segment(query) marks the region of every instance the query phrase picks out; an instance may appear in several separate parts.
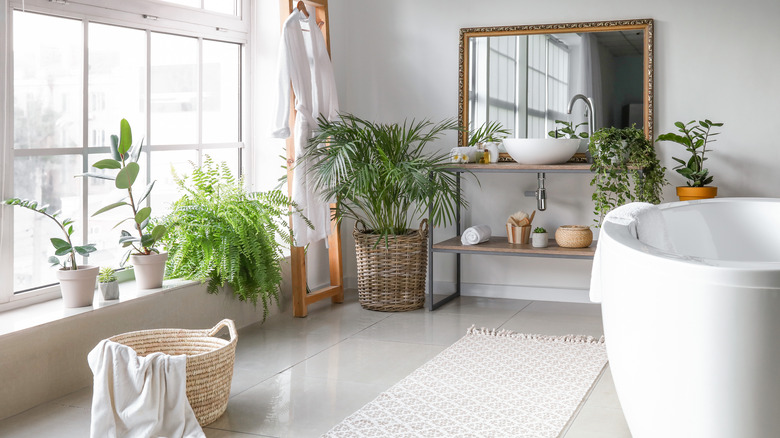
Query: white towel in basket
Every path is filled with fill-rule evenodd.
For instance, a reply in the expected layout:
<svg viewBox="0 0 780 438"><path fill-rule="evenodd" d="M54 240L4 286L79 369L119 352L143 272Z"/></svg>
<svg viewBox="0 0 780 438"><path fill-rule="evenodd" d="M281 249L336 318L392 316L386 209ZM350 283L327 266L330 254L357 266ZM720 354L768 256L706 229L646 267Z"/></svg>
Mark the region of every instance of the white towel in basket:
<svg viewBox="0 0 780 438"><path fill-rule="evenodd" d="M186 355L171 356L163 353L153 353L140 358L132 348L106 339L101 341L88 355L88 361L94 376L90 438L121 437L131 437L206 438L186 397Z"/></svg>
<svg viewBox="0 0 780 438"><path fill-rule="evenodd" d="M488 241L490 239L492 232L489 226L484 224L482 225L478 225L467 228L463 233L461 237L461 241L463 245L473 245Z"/></svg>

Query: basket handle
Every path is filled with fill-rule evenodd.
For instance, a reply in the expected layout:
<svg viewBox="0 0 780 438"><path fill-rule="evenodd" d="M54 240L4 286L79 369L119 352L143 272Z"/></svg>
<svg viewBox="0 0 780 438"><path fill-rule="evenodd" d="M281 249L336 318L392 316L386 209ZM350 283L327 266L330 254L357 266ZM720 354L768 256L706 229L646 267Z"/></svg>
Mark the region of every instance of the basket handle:
<svg viewBox="0 0 780 438"><path fill-rule="evenodd" d="M227 327L229 332L231 341L237 338L237 331L234 322L230 319L224 319L218 323L212 329L208 331L207 335L211 337L216 335L222 328Z"/></svg>
<svg viewBox="0 0 780 438"><path fill-rule="evenodd" d="M418 232L419 232L421 236L425 237L428 231L428 220L429 219L425 218L421 221L420 226Z"/></svg>
<svg viewBox="0 0 780 438"><path fill-rule="evenodd" d="M366 226L364 222L362 220L359 219L355 222L354 226L354 230L355 230L361 233L365 233L366 231ZM362 230L358 228L358 224L360 224L362 229Z"/></svg>

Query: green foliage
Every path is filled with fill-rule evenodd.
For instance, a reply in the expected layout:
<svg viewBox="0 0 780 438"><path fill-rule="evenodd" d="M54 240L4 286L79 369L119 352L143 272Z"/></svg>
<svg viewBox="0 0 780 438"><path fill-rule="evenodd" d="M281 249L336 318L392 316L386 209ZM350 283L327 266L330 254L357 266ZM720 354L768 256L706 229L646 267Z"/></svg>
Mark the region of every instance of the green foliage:
<svg viewBox="0 0 780 438"><path fill-rule="evenodd" d="M202 167L194 169L191 175L175 179L183 196L173 204L171 213L161 220L169 232L163 239L169 254L166 271L168 278L185 278L208 282L208 293L217 293L219 288L228 283L241 301L263 302L264 318L268 314L270 301L278 302L279 285L282 279L281 268L283 242L288 245L292 242L287 220L292 206L287 196L281 192L249 193L243 187L242 180L236 180L225 163L218 166L207 156Z"/></svg>
<svg viewBox="0 0 780 438"><path fill-rule="evenodd" d="M533 233L545 233L547 232L545 228L541 227L536 227L533 231Z"/></svg>
<svg viewBox="0 0 780 438"><path fill-rule="evenodd" d="M100 268L98 278L98 282L103 283L107 283L117 281L117 278L115 274L115 270L112 268L107 266Z"/></svg>
<svg viewBox="0 0 780 438"><path fill-rule="evenodd" d="M715 123L706 119L703 121L692 121L684 124L680 121L674 123L681 135L670 133L659 135L656 141L671 141L682 145L691 155L687 161L674 157L673 158L678 164L674 169L680 174L688 180L687 185L693 187L704 187L713 182L713 177L708 174L708 169L704 168L703 163L708 158L704 156L707 151L707 144L716 141L713 137L720 134L717 132L711 132L713 127L721 127L724 123Z"/></svg>
<svg viewBox="0 0 780 438"><path fill-rule="evenodd" d="M642 131L634 127L628 128L617 128L611 127L601 129L595 132L590 141L589 149L594 161L590 169L595 173L590 185L596 187L593 194L595 221L598 227L607 213L614 208L629 202L641 201L656 204L660 203L663 186L668 183L665 178L665 167L661 166L651 142L647 139Z"/></svg>
<svg viewBox="0 0 780 438"><path fill-rule="evenodd" d="M487 121L478 128L469 132L468 146L475 146L480 143L489 142L497 142L510 135L511 135L510 131L504 128L500 122L496 121L491 122Z"/></svg>
<svg viewBox="0 0 780 438"><path fill-rule="evenodd" d="M576 132L579 127L588 125L588 122L583 122L576 125L572 127L572 122L563 121L561 120L555 120L556 125L556 129L548 132L548 136L554 138L567 138L571 139L582 138L584 139L589 137L588 132L582 132L578 134ZM561 125L560 127L557 125Z"/></svg>
<svg viewBox="0 0 780 438"><path fill-rule="evenodd" d="M425 146L447 130L458 130L457 124L449 120L434 124L428 120L405 122L401 124L379 124L364 120L350 114L342 114L338 120L331 122L323 118L319 118L319 131L310 141L303 159L310 162L309 175L315 186L321 188L323 199L336 199L336 218L340 220L345 217L363 222L372 233L380 235L387 243L388 236L405 234L419 218L427 215L429 204L431 208L430 222L435 226L451 222L456 214L456 200L459 194L454 172L447 170L450 155L439 153L425 153Z"/></svg>
<svg viewBox="0 0 780 438"><path fill-rule="evenodd" d="M61 213L58 211L50 213L48 211L49 205L43 205L39 206L37 201L23 200L19 198L10 198L3 201L4 204L22 207L37 212L54 221L63 232L65 239L55 238L51 238L50 240L55 250L55 255L48 258L48 261L54 266L62 266L67 268L67 261L64 263L57 257L62 256L69 255L70 265L70 269L77 270L76 254L86 256L96 250L95 244L89 244L77 246L72 244L71 237L74 232L73 220L69 218L62 219L58 219Z"/></svg>
<svg viewBox="0 0 780 438"><path fill-rule="evenodd" d="M154 185L154 181L148 184L138 199L134 198L133 186L141 169L137 162L143 147L143 139L136 147L132 146L132 132L129 123L125 118L120 121L120 136L111 135L111 148L112 158L100 160L92 165L96 169L119 170L115 176L98 173L87 173L80 176L114 180L116 188L127 192L127 196L103 207L92 214L93 217L97 215L121 206L128 206L132 213L128 217L116 224L114 228L129 220L133 222L133 233L121 230L119 243L128 250L122 258L123 265L133 250L136 254L147 255L160 252L155 246L166 233L165 225L156 225L150 231L149 226L151 211L151 207L142 207L143 202L147 199Z"/></svg>

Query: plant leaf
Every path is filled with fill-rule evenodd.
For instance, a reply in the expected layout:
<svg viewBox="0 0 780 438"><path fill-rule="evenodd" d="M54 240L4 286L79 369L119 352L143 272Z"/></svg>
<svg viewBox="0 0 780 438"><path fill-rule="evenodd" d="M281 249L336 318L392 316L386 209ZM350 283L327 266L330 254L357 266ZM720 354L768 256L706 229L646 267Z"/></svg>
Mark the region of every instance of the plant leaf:
<svg viewBox="0 0 780 438"><path fill-rule="evenodd" d="M163 225L158 225L153 228L151 235L155 242L156 241L163 237L166 234L167 230L165 226Z"/></svg>
<svg viewBox="0 0 780 438"><path fill-rule="evenodd" d="M116 177L115 186L119 189L127 189L131 187L135 181L140 170L140 166L134 162L128 162L119 172Z"/></svg>
<svg viewBox="0 0 780 438"><path fill-rule="evenodd" d="M142 202L149 196L152 189L156 181L156 180L148 184L146 188L145 189L144 193L141 197L136 203L136 205L141 205Z"/></svg>
<svg viewBox="0 0 780 438"><path fill-rule="evenodd" d="M135 218L135 222L139 224L141 223L149 217L151 212L151 208L149 207L145 207L137 211Z"/></svg>
<svg viewBox="0 0 780 438"><path fill-rule="evenodd" d="M50 240L55 249L59 250L61 249L65 249L70 250L72 245L65 240L58 238L51 238Z"/></svg>
<svg viewBox="0 0 780 438"><path fill-rule="evenodd" d="M113 159L102 159L91 166L100 169L121 169L121 163Z"/></svg>
<svg viewBox="0 0 780 438"><path fill-rule="evenodd" d="M77 175L74 177L88 177L113 181L117 178L116 177L112 175L101 174L95 173L84 173L82 174Z"/></svg>
<svg viewBox="0 0 780 438"><path fill-rule="evenodd" d="M117 135L111 135L110 137L111 145L110 143L110 148L113 159L117 161L121 161L121 157L118 151L118 146L119 140Z"/></svg>
<svg viewBox="0 0 780 438"><path fill-rule="evenodd" d="M129 205L129 204L123 201L113 203L100 209L91 215L93 216L92 217L120 206L125 205Z"/></svg>
<svg viewBox="0 0 780 438"><path fill-rule="evenodd" d="M129 123L125 118L120 121L120 139L118 147L118 153L123 156L130 148L132 144L132 134L131 129Z"/></svg>
<svg viewBox="0 0 780 438"><path fill-rule="evenodd" d="M88 245L76 246L73 248L77 253L83 256L87 256L91 253L97 250L94 244L86 244Z"/></svg>

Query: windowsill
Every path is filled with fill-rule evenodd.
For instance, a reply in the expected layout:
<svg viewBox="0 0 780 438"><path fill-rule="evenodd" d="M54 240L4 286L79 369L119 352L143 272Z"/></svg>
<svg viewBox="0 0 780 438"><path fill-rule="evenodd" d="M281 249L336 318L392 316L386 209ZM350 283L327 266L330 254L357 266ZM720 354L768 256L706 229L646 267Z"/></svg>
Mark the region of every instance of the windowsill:
<svg viewBox="0 0 780 438"><path fill-rule="evenodd" d="M134 280L119 283L120 299L107 301L103 300L100 290L96 290L92 306L88 306L77 308L64 308L62 297L5 311L0 314L0 336L6 335L26 329L39 326L93 312L98 312L106 308L116 306L134 300L146 298L181 288L186 286L200 284L196 281L176 279L172 280L166 280L161 288L145 290L139 290L135 287L136 283Z"/></svg>

